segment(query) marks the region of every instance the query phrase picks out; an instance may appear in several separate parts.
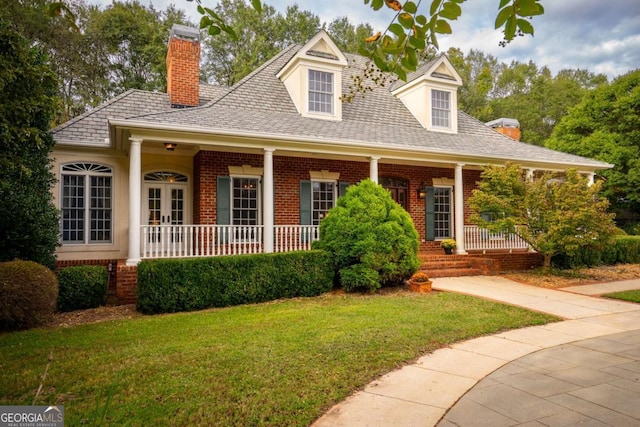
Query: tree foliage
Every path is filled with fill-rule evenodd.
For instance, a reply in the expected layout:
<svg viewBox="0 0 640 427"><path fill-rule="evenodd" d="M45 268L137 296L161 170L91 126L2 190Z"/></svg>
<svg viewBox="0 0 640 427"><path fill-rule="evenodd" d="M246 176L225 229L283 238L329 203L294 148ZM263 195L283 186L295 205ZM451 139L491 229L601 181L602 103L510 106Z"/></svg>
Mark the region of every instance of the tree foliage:
<svg viewBox="0 0 640 427"><path fill-rule="evenodd" d="M408 213L392 199L390 193L381 186L367 179L354 186L349 187L347 194L337 200L337 204L320 224L320 241L314 243L314 248L326 250L332 254L341 285L347 290L362 289L373 291L384 285L398 284L415 272L420 265L417 258L418 246L418 234Z"/></svg>
<svg viewBox="0 0 640 427"><path fill-rule="evenodd" d="M610 242L615 232L612 214L607 213L608 203L607 199L599 196L601 181L589 186L586 179L573 170L568 170L563 178L546 173L531 181L526 179L519 165L509 164L504 167L487 167L482 174L482 179L469 201L473 213L471 221L494 232L516 233L534 249L544 256L544 265L549 267L553 256L559 254L573 255L582 247L601 247Z"/></svg>
<svg viewBox="0 0 640 427"><path fill-rule="evenodd" d="M636 70L619 77L609 84L602 85L592 91L561 120L547 144L549 148L593 158L613 164L614 168L600 172L605 179L603 187L604 193L615 208L640 212L640 70Z"/></svg>
<svg viewBox="0 0 640 427"><path fill-rule="evenodd" d="M0 18L0 113L0 205L0 261L17 259L30 260L52 267L55 263L55 251L58 241L58 215L52 203L51 187L54 181L50 168L49 155L54 144L53 138L48 131L55 110L57 85L55 77L42 50L31 46L28 41L14 30L8 22Z"/></svg>

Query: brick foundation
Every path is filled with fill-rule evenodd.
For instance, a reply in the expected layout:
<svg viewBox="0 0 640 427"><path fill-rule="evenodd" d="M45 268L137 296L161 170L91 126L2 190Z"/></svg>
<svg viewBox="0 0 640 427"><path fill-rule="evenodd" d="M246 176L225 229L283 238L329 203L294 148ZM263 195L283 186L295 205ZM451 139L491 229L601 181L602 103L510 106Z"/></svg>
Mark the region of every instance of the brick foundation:
<svg viewBox="0 0 640 427"><path fill-rule="evenodd" d="M117 285L116 296L118 304L134 304L137 300L137 266L127 266L124 260L120 260L117 267Z"/></svg>

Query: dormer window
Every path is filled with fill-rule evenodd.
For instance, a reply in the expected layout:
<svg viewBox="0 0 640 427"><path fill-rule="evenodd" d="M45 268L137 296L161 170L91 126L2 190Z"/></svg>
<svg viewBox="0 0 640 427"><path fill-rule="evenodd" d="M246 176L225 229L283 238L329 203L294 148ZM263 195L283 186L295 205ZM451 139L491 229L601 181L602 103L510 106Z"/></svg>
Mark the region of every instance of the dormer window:
<svg viewBox="0 0 640 427"><path fill-rule="evenodd" d="M309 74L308 111L311 113L320 113L333 114L334 112L333 104L334 98L334 93L333 74L328 72L319 71L310 69Z"/></svg>
<svg viewBox="0 0 640 427"><path fill-rule="evenodd" d="M346 58L324 30L320 30L315 36L297 52L278 73L277 77L283 82L300 116L316 119L340 121L342 117L342 102L340 102L343 69L348 65Z"/></svg>
<svg viewBox="0 0 640 427"><path fill-rule="evenodd" d="M431 92L431 102L432 104L431 113L432 126L446 128L450 128L451 107L450 96L450 92L432 89Z"/></svg>

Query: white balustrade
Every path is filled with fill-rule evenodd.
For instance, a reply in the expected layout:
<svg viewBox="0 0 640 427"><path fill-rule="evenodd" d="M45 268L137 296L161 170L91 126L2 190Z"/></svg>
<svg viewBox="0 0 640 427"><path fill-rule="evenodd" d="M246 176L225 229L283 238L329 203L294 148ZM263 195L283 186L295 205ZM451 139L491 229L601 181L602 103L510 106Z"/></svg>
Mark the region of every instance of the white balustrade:
<svg viewBox="0 0 640 427"><path fill-rule="evenodd" d="M527 249L529 248L528 244L516 234L512 233L493 233L487 230L474 225L464 225L465 246L466 250L507 250L510 252L514 250Z"/></svg>
<svg viewBox="0 0 640 427"><path fill-rule="evenodd" d="M207 225L143 225L141 229L141 244L142 258L173 258L198 257L263 253L263 226ZM318 226L284 225L274 226L274 252L284 252L302 250L310 250L312 241L318 240L319 236Z"/></svg>

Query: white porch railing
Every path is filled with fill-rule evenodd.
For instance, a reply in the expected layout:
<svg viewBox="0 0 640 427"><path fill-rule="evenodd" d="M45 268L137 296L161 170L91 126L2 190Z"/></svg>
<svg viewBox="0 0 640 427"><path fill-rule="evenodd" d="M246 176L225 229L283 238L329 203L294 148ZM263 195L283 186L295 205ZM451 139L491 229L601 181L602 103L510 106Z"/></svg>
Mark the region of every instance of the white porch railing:
<svg viewBox="0 0 640 427"><path fill-rule="evenodd" d="M510 252L515 249L528 249L529 247L527 243L516 234L494 233L474 225L464 225L464 232L465 250L509 250Z"/></svg>
<svg viewBox="0 0 640 427"><path fill-rule="evenodd" d="M198 225L142 225L141 230L141 258L173 258L214 256L263 253L263 226ZM310 250L311 242L319 238L319 226L283 225L274 226L274 252L283 252L301 250Z"/></svg>

